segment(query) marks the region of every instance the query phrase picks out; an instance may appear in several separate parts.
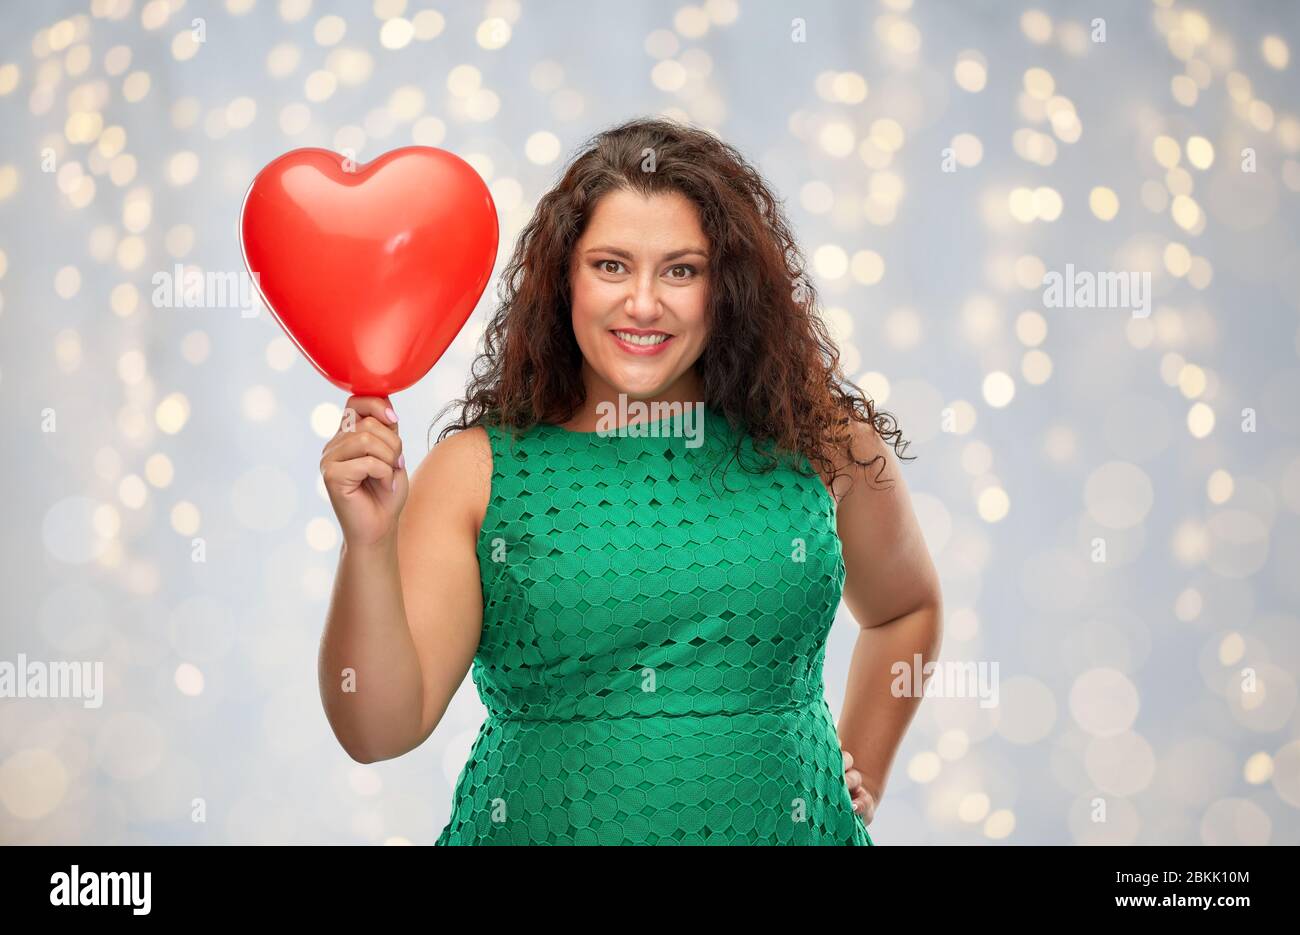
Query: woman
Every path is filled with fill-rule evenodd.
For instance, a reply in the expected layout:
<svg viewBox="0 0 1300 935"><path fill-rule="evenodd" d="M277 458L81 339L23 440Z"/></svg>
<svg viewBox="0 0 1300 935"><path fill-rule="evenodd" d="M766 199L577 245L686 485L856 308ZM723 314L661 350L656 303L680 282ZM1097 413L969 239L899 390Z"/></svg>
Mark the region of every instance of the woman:
<svg viewBox="0 0 1300 935"><path fill-rule="evenodd" d="M438 844L735 843L872 845L868 829L896 751L920 699L891 691L893 664L933 659L940 643L940 589L897 468L902 433L843 377L782 211L758 173L733 149L708 133L662 120L635 120L598 135L539 204L502 277L501 298L458 415L409 480L394 412L385 398L351 397L341 431L327 444L320 465L345 538L320 655L320 683L327 716L342 746L361 763L394 758L420 745L436 727L469 668L488 713L454 789L452 813ZM824 699L824 642L842 597L860 626L838 730Z"/></svg>

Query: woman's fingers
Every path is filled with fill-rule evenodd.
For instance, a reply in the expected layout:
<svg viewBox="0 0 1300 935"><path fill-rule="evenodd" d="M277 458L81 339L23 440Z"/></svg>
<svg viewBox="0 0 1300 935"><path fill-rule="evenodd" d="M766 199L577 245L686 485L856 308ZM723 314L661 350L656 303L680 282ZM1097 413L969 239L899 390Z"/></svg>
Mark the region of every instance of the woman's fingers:
<svg viewBox="0 0 1300 935"><path fill-rule="evenodd" d="M400 458L402 454L402 441L399 434L392 428L372 416L367 416L360 419L356 424L354 434L367 433L372 434L387 444L396 454Z"/></svg>
<svg viewBox="0 0 1300 935"><path fill-rule="evenodd" d="M328 456L331 460L341 461L372 456L380 459L393 468L397 468L399 454L390 443L379 435L367 430L361 429L355 432L340 433L329 449Z"/></svg>
<svg viewBox="0 0 1300 935"><path fill-rule="evenodd" d="M875 800L864 788L853 796L853 809L869 823L874 816L875 806Z"/></svg>
<svg viewBox="0 0 1300 935"><path fill-rule="evenodd" d="M395 482L395 472L393 467L377 457L369 455L345 460L328 462L322 470L327 483L336 483L351 486L358 486L369 477L374 478L381 484L392 490Z"/></svg>
<svg viewBox="0 0 1300 935"><path fill-rule="evenodd" d="M390 401L386 397L364 396L353 396L349 397L345 404L343 424L346 425L349 419L348 410L352 410L355 414L352 418L358 421L364 417L369 416L381 421L390 426L396 426L397 418Z"/></svg>

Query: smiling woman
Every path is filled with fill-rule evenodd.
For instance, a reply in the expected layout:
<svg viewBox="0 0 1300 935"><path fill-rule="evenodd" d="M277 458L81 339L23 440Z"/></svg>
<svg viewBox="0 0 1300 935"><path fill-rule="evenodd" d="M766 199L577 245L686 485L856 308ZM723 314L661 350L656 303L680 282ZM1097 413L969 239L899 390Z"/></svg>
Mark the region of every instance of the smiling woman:
<svg viewBox="0 0 1300 935"><path fill-rule="evenodd" d="M701 230L695 205L676 190L646 195L618 188L601 199L574 250L571 273L571 329L582 355L583 384L595 399L615 398L619 392L637 398L665 396L677 400L699 400L704 397L693 365L707 343L709 283L705 232Z"/></svg>
<svg viewBox="0 0 1300 935"><path fill-rule="evenodd" d="M919 700L891 692L893 659L931 658L938 651L938 585L901 480L883 489L867 483L895 465L902 433L842 375L778 202L739 153L711 134L663 120L636 120L602 133L573 162L521 231L461 409L406 487L394 415L382 399L353 399L376 435L373 445L341 440L336 448L396 466L390 491L382 463L363 488L327 484L343 518L357 489L368 491L382 517L347 523L335 601L322 650L322 673L365 655L372 695L344 694L322 679L327 711L342 743L362 761L390 758L416 747L434 730L469 669L488 712L455 787L439 844L874 844L868 830L893 757ZM824 698L825 643L843 597L861 627L839 728ZM701 431L603 431L610 408L649 421L663 411L698 412Z"/></svg>

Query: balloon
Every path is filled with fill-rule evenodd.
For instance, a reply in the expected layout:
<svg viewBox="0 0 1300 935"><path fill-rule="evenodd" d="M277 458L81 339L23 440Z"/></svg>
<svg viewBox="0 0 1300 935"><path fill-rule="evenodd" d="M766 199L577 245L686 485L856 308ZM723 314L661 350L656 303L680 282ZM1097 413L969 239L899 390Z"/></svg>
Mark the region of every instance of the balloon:
<svg viewBox="0 0 1300 935"><path fill-rule="evenodd" d="M359 166L334 151L304 147L285 153L268 164L252 180L241 208L240 239L244 261L266 306L314 367L336 386L352 394L385 396L411 386L430 370L462 328L489 282L496 258L499 230L495 206L485 183L470 165L447 150L411 145L395 149Z"/></svg>

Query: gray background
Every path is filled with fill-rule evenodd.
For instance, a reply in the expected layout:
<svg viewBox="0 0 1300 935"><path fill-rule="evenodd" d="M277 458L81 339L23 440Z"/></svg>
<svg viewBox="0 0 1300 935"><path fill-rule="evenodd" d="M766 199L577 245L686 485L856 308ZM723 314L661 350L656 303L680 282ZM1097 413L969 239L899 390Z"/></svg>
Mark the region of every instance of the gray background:
<svg viewBox="0 0 1300 935"><path fill-rule="evenodd" d="M16 842L432 842L483 711L468 678L431 740L400 760L359 766L334 742L318 701L316 653L339 543L316 463L345 397L308 366L265 311L152 307L150 278L179 262L209 272L242 272L235 222L252 174L295 146L353 147L362 162L412 141L445 147L471 161L490 185L503 223L498 266L566 157L592 133L637 114L663 113L710 127L749 155L786 201L848 369L914 440L906 476L945 587L945 660L997 664L998 700L927 698L904 742L871 832L878 843L1300 843L1300 746L1296 705L1300 537L1300 208L1300 127L1296 112L1300 8L1291 3L996 3L990 2L442 3L440 20L412 3L4 3L0 52L0 400L3 410L0 661L102 660L105 704L89 710L76 699L0 699L0 841ZM1118 308L1045 308L1036 277L1069 264L1080 270L1150 272L1154 297L1147 319ZM395 397L412 468L424 453L431 415L461 390L496 279L469 325L426 379ZM838 712L855 623L842 609L827 650L827 697ZM983 156L943 172L944 153L959 133L978 137ZM1094 186L1114 191L1119 211L1104 221L1089 205ZM1038 190L1048 218L1025 216L1017 189ZM193 19L203 19L205 42L188 44ZM426 35L403 44L401 18ZM205 540L206 562L191 561L193 538ZM1030 161L1026 137L1053 158Z"/></svg>

